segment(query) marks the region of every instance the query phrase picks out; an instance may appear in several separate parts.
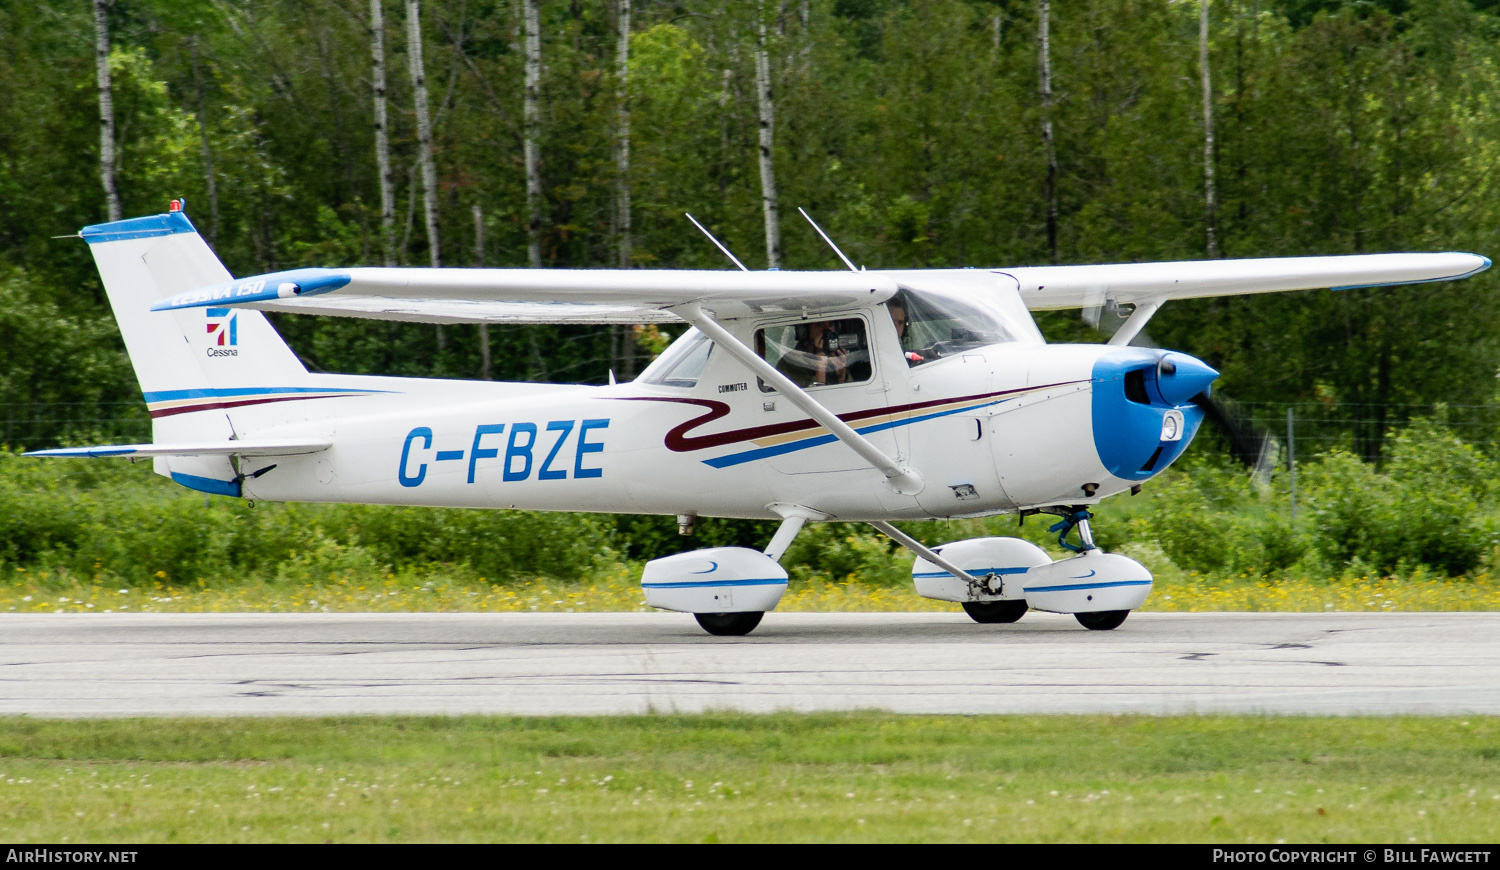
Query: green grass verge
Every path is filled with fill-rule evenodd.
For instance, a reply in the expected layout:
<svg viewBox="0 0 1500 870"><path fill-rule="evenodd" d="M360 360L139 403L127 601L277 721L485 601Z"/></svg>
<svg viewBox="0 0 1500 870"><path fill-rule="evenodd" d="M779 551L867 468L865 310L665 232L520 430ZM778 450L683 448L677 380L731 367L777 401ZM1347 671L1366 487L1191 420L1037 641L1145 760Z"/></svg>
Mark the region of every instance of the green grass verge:
<svg viewBox="0 0 1500 870"><path fill-rule="evenodd" d="M0 583L0 613L329 612L529 612L648 611L639 586L639 565L602 566L590 581L530 577L495 584L461 567L394 573L339 571L296 579L222 578L179 584L157 581L141 584L49 572L14 571ZM1487 574L1465 578L1365 575L1328 579L1310 578L1206 577L1176 571L1160 573L1142 611L1272 611L1287 612L1500 611L1500 578ZM794 578L777 611L865 612L878 611L958 611L958 604L920 598L908 580L897 585Z"/></svg>
<svg viewBox="0 0 1500 870"><path fill-rule="evenodd" d="M1500 801L1500 718L1035 717L925 717L881 715L712 715L597 718L388 718L172 720L0 720L0 816L8 840L37 842L338 841L886 841L1491 842Z"/></svg>

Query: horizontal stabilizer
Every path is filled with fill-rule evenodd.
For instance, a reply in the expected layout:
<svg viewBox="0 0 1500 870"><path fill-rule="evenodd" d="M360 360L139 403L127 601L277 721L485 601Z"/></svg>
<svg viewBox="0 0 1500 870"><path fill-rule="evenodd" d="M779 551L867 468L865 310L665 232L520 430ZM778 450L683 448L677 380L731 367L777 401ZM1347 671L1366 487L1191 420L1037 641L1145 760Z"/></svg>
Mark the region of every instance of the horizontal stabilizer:
<svg viewBox="0 0 1500 870"><path fill-rule="evenodd" d="M164 456L286 456L316 453L328 449L332 444L326 441L282 440L245 440L197 443L106 445L33 451L22 455L38 457L87 458L112 457L138 458Z"/></svg>

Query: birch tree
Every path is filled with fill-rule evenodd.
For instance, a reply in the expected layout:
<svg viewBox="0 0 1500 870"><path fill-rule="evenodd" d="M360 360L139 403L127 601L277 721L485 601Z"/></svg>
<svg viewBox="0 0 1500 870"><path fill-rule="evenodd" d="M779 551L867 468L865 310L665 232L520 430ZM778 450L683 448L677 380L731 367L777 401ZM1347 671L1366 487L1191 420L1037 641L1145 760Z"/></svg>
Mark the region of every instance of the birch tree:
<svg viewBox="0 0 1500 870"><path fill-rule="evenodd" d="M378 175L384 264L389 267L396 265L395 247L394 186L390 157L387 111L383 8L383 0L370 0L370 28L373 65L374 117L376 158Z"/></svg>
<svg viewBox="0 0 1500 870"><path fill-rule="evenodd" d="M1044 187L1046 203L1046 232L1050 257L1053 264L1059 263L1058 235L1057 167L1052 120L1053 97L1050 58L1050 0L1039 0L1039 61L1040 97L1042 109L1042 134L1047 164Z"/></svg>
<svg viewBox="0 0 1500 870"><path fill-rule="evenodd" d="M436 175L432 147L432 133L422 51L419 0L407 0L408 54L418 132L420 170L423 187L425 215L431 266L441 267L441 253L437 209Z"/></svg>
<svg viewBox="0 0 1500 870"><path fill-rule="evenodd" d="M1204 177L1206 248L1208 257L1215 258L1219 256L1216 235L1216 189L1214 171L1214 131L1212 105L1211 73L1208 50L1209 18L1209 0L1200 0L1200 20L1199 59L1201 75L1204 134Z"/></svg>
<svg viewBox="0 0 1500 870"><path fill-rule="evenodd" d="M617 89L616 170L616 216L618 239L618 264L621 269L630 269L632 237L630 184L629 179L630 157L630 109L628 88L629 68L629 44L631 28L631 0L618 0ZM622 375L627 379L633 378L635 362L633 326L617 326Z"/></svg>
<svg viewBox="0 0 1500 870"><path fill-rule="evenodd" d="M631 0L618 0L618 26L616 96L617 100L616 153L616 224L618 236L618 266L623 269L629 268L631 249L631 212L629 179L630 153L630 110L628 94L628 71Z"/></svg>
<svg viewBox="0 0 1500 870"><path fill-rule="evenodd" d="M117 166L111 75L109 62L110 48L106 9L108 0L93 0L96 29L96 60L101 142L100 157L101 182L105 192L108 221L118 221L122 217L116 180Z"/></svg>
<svg viewBox="0 0 1500 870"><path fill-rule="evenodd" d="M538 146L540 119L539 96L541 69L541 56L538 0L523 0L525 69L524 88L524 157L526 176L528 251L528 262L531 267L538 268L542 265L540 235L542 214L541 189Z"/></svg>
<svg viewBox="0 0 1500 870"><path fill-rule="evenodd" d="M764 10L763 5L759 8L757 50L755 54L757 95L759 104L759 157L768 267L774 269L780 268L781 258L777 193L772 153L774 141L774 106L772 96Z"/></svg>

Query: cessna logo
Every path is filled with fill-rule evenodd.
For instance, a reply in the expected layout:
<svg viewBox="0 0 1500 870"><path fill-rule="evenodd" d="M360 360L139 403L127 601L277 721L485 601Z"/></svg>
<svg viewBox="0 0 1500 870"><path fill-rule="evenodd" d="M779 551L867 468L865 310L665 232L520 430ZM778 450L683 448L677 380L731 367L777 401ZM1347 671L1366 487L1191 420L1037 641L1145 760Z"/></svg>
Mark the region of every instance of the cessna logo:
<svg viewBox="0 0 1500 870"><path fill-rule="evenodd" d="M206 329L210 342L207 354L210 358L216 357L237 356L237 312L228 308L208 308Z"/></svg>

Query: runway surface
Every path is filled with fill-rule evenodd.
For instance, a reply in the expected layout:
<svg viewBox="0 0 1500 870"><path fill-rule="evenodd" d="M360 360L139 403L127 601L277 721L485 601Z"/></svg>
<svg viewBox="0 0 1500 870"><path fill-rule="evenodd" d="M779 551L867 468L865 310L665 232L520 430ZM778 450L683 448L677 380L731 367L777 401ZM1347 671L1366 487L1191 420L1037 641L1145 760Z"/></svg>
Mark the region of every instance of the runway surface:
<svg viewBox="0 0 1500 870"><path fill-rule="evenodd" d="M959 613L851 614L772 613L748 638L716 638L703 634L689 615L644 614L0 615L0 713L45 716L316 715L398 713L607 714L657 712L881 709L909 713L1079 713L1500 714L1500 613L1237 614L1135 614L1116 632L1086 632L1070 617L1033 613L1014 626L981 626Z"/></svg>

